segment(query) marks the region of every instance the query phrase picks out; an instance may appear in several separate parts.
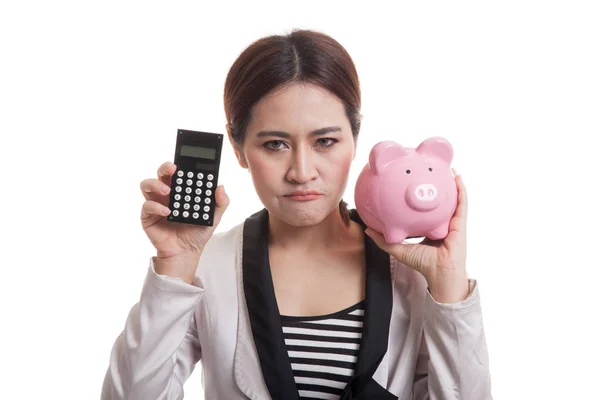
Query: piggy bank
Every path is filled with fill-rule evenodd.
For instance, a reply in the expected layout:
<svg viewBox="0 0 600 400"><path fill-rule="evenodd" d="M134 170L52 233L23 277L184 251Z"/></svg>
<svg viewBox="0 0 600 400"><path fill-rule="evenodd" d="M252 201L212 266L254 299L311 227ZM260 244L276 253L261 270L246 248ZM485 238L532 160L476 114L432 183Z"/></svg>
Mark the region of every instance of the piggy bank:
<svg viewBox="0 0 600 400"><path fill-rule="evenodd" d="M401 243L408 237L427 237L433 240L444 239L448 234L450 221L456 209L458 200L458 190L450 166L453 156L453 148L447 140L441 137L432 137L423 141L416 149L404 147L393 141L384 141L376 144L371 150L368 163L361 172L356 183L354 196L357 213L367 226L384 235L386 243Z"/></svg>

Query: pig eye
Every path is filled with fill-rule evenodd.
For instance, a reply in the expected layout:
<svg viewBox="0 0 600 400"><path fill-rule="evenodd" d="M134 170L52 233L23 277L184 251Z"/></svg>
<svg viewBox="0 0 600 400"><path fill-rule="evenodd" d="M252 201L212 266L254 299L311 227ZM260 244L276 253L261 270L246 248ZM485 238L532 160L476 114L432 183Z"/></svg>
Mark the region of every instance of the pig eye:
<svg viewBox="0 0 600 400"><path fill-rule="evenodd" d="M433 171L434 170L430 167L429 166L429 171Z"/></svg>
<svg viewBox="0 0 600 400"><path fill-rule="evenodd" d="M411 172L410 168L409 170L408 168L405 172L407 173L405 174L410 174Z"/></svg>

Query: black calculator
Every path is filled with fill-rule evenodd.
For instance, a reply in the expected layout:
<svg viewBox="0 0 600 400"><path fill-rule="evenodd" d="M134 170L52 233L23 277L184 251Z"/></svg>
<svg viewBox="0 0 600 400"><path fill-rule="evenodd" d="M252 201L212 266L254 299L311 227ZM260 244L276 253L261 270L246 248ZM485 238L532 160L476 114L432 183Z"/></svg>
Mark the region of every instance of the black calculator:
<svg viewBox="0 0 600 400"><path fill-rule="evenodd" d="M178 129L174 162L176 166L176 170L172 177L169 205L171 212L168 217L168 221L208 226L213 226L215 204L215 191L217 186L223 140L224 134Z"/></svg>

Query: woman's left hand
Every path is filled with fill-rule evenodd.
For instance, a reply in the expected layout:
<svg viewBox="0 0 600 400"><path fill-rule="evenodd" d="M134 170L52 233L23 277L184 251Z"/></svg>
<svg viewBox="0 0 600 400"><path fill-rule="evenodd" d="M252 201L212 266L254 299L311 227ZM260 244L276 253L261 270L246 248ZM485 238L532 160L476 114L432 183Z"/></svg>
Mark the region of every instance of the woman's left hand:
<svg viewBox="0 0 600 400"><path fill-rule="evenodd" d="M441 303L454 303L465 299L470 294L466 268L467 238L467 212L468 206L466 189L460 175L456 176L456 171L452 169L458 189L458 201L456 210L449 224L449 232L446 238L442 240L431 240L427 238L418 244L387 244L382 234L367 228L366 232L380 248L388 253L400 262L412 268L424 276L428 284L429 290L435 300Z"/></svg>

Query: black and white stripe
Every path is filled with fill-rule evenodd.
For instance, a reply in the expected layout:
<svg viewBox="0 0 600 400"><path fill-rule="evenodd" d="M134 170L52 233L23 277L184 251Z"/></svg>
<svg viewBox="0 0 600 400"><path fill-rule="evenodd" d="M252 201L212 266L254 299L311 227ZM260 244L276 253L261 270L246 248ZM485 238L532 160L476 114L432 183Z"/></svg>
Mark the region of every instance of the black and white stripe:
<svg viewBox="0 0 600 400"><path fill-rule="evenodd" d="M322 316L310 317L281 316L283 332L287 351L301 399L337 399L353 374L357 358L362 332L364 313L364 300L354 305L335 313Z"/></svg>

